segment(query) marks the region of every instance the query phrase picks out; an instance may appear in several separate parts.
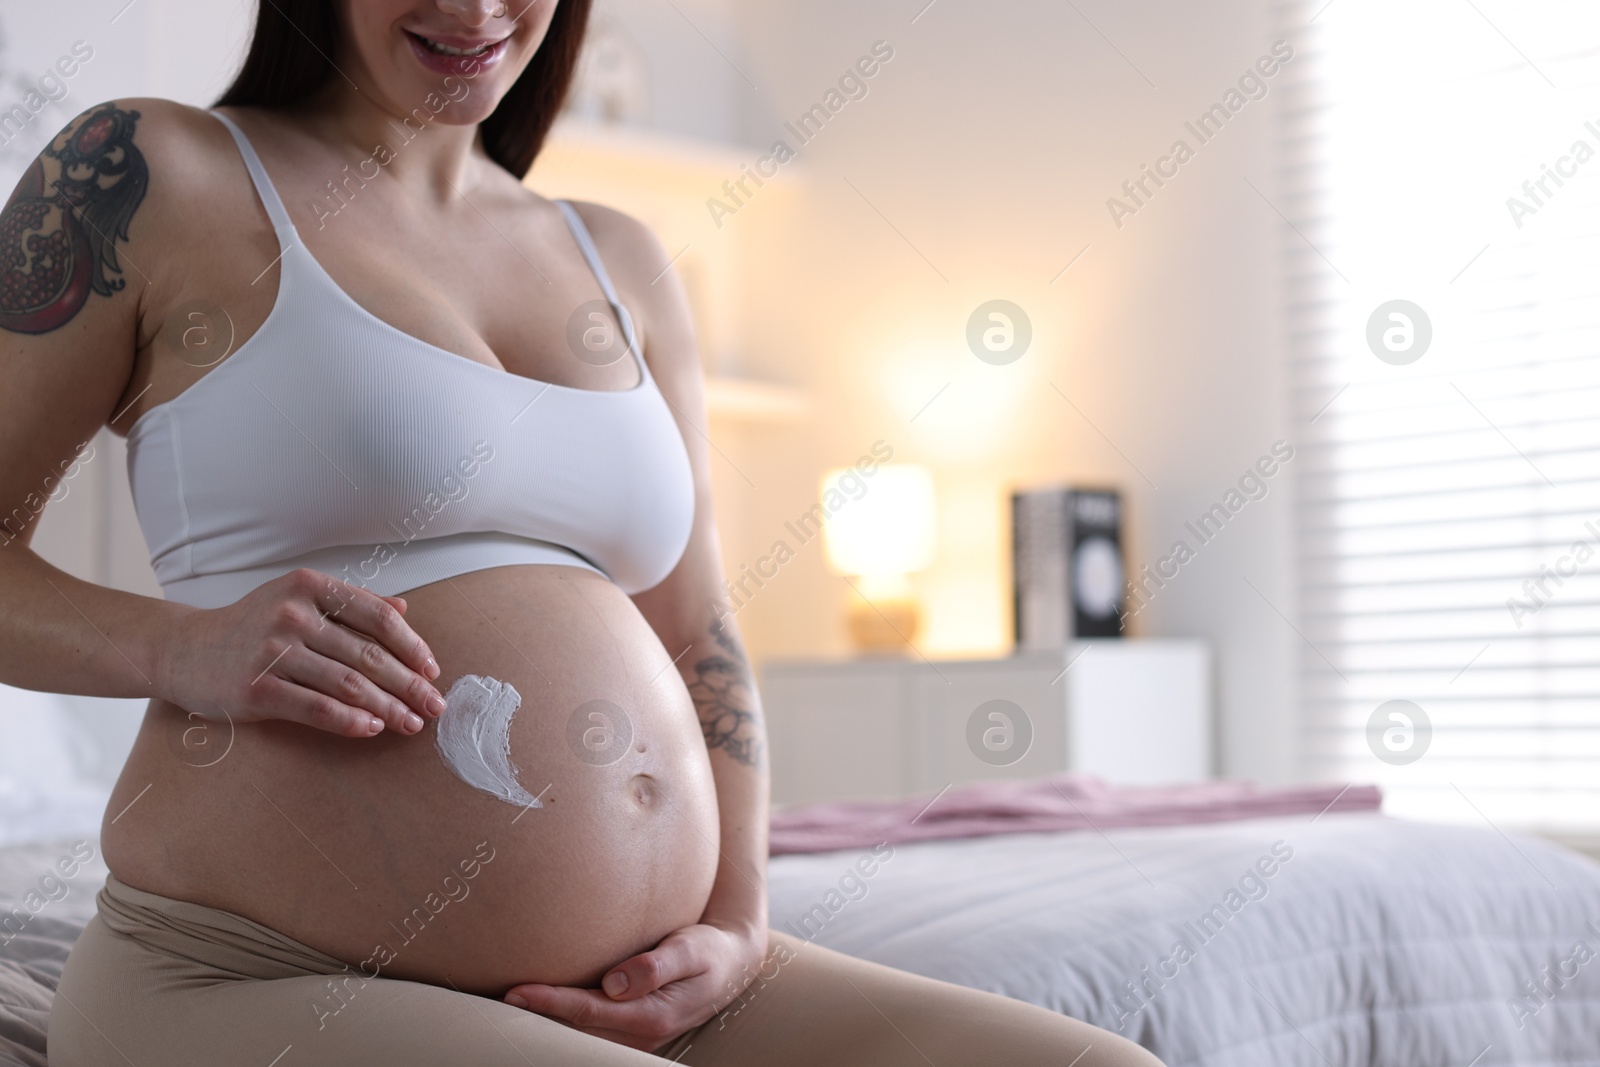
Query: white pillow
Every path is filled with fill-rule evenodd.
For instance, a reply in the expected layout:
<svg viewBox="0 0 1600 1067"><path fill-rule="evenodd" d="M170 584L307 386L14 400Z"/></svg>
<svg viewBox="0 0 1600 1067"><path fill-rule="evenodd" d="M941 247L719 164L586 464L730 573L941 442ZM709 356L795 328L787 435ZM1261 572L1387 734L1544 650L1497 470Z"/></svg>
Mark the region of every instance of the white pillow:
<svg viewBox="0 0 1600 1067"><path fill-rule="evenodd" d="M42 693L0 685L0 846L73 835L97 836L103 810L136 732L145 702Z"/></svg>
<svg viewBox="0 0 1600 1067"><path fill-rule="evenodd" d="M25 787L31 785L42 788L55 784L76 782L81 775L75 753L79 748L77 727L63 697L56 694L36 692L0 685L0 734L6 741L0 748L0 775Z"/></svg>

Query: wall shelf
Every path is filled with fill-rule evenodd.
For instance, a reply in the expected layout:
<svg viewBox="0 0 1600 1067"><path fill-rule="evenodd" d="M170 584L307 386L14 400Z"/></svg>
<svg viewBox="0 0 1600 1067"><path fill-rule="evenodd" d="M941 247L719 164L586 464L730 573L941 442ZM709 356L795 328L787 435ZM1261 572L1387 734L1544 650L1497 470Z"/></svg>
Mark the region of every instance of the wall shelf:
<svg viewBox="0 0 1600 1067"><path fill-rule="evenodd" d="M809 393L795 387L761 380L709 374L704 384L708 414L714 419L757 424L795 424L804 421L811 408Z"/></svg>

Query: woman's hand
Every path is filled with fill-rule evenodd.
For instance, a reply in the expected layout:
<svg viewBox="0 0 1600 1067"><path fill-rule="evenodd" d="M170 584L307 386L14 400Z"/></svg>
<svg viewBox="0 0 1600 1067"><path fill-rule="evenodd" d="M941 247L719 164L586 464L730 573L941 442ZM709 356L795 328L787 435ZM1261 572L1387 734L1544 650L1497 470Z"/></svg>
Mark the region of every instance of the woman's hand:
<svg viewBox="0 0 1600 1067"><path fill-rule="evenodd" d="M513 987L504 998L506 1002L549 1017L585 1033L647 1052L660 1048L687 1031L703 1023L738 996L758 976L766 948L765 929L755 934L701 924L673 931L653 949L630 958L612 968L602 979L603 990L530 984Z"/></svg>
<svg viewBox="0 0 1600 1067"><path fill-rule="evenodd" d="M404 621L405 602L397 597L382 597L312 570L300 569L264 584L227 608L195 610L168 637L159 660L157 686L162 697L202 717L239 722L284 719L348 737L371 737L387 727L412 735L445 710L445 702L431 682L440 672L427 645Z"/></svg>

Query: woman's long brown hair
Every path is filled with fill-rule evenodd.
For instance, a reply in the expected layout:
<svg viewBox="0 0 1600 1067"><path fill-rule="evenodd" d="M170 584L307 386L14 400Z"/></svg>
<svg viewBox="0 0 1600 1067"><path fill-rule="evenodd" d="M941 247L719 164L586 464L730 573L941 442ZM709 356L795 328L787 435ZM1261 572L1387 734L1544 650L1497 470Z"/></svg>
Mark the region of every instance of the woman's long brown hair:
<svg viewBox="0 0 1600 1067"><path fill-rule="evenodd" d="M340 28L333 0L259 0L257 20L251 45L239 75L216 102L216 106L285 107L305 100L339 75L330 58L338 52ZM479 124L485 150L491 159L518 178L524 177L537 155L568 91L584 36L592 0L559 0L546 36L532 60L489 117Z"/></svg>

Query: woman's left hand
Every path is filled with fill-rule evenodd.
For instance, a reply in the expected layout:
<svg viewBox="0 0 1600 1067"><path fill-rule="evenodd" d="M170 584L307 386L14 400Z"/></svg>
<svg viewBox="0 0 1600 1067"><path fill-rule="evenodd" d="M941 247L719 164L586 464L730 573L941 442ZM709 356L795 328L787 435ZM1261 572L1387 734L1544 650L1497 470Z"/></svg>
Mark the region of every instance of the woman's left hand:
<svg viewBox="0 0 1600 1067"><path fill-rule="evenodd" d="M620 962L604 975L601 990L536 984L520 985L509 990L504 1001L559 1021L582 1032L647 1052L660 1048L687 1031L709 1020L718 1010L735 999L758 976L767 947L765 929L753 934L699 923L670 933L653 949Z"/></svg>

